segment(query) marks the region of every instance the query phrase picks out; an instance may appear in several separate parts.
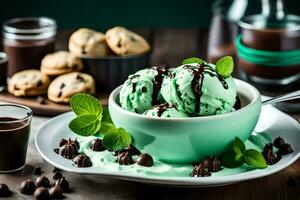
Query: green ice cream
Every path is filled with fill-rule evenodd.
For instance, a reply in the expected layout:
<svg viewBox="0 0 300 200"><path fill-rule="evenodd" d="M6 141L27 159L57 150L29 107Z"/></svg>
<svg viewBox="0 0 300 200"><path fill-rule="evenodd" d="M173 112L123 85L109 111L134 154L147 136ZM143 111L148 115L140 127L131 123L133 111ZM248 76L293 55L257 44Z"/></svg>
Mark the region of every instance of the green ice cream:
<svg viewBox="0 0 300 200"><path fill-rule="evenodd" d="M219 76L215 71L215 65L205 63L201 64L193 63L194 64L182 65L175 69L169 76L164 79L161 90L163 98L170 104L175 105L178 111L185 112L192 116L221 114L231 112L235 103L237 94L234 82L231 76L226 78Z"/></svg>
<svg viewBox="0 0 300 200"><path fill-rule="evenodd" d="M123 85L120 93L119 100L121 107L127 110L138 113L143 113L154 105L161 104L163 100L160 90L163 78L166 76L167 72L164 68L158 67L154 67L141 70L132 75L130 75Z"/></svg>
<svg viewBox="0 0 300 200"><path fill-rule="evenodd" d="M155 117L168 118L184 118L189 117L186 113L182 112L179 112L175 107L168 104L162 104L160 105L154 106L154 107L148 110L144 113L147 116Z"/></svg>

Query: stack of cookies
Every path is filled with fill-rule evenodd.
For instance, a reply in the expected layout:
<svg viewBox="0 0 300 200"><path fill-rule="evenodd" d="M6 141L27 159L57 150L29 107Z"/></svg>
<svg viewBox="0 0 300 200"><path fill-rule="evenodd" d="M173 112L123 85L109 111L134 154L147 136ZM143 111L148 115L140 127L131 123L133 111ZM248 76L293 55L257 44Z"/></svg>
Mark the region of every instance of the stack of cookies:
<svg viewBox="0 0 300 200"><path fill-rule="evenodd" d="M41 70L25 70L17 73L12 76L8 83L8 91L12 94L16 96L23 97L30 97L44 95L48 94L48 99L54 102L61 103L69 103L71 96L77 93L82 92L91 94L95 94L95 84L94 80L91 75L79 72L83 70L83 65L81 59L77 57L73 54L69 52L65 51L59 51L54 53L46 55L43 59L41 63Z"/></svg>
<svg viewBox="0 0 300 200"><path fill-rule="evenodd" d="M85 28L82 28L74 32L71 36L69 42L69 50L74 54L80 57L86 56L93 57L102 57L114 55L121 56L130 56L135 55L142 54L150 50L150 46L148 42L144 38L137 34L123 27L117 26L108 30L107 30L105 34L100 32Z"/></svg>

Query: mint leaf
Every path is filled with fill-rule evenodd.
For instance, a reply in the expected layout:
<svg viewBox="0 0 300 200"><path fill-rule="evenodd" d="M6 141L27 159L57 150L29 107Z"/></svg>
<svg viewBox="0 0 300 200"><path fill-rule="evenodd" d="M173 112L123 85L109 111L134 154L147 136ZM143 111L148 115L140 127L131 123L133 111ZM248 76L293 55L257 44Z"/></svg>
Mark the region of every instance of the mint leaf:
<svg viewBox="0 0 300 200"><path fill-rule="evenodd" d="M223 57L216 62L216 70L217 74L223 77L223 78L227 78L228 77L232 74L234 67L234 62L232 57L230 56L227 56Z"/></svg>
<svg viewBox="0 0 300 200"><path fill-rule="evenodd" d="M116 129L112 129L107 133L105 135L103 139L103 144L105 148L111 151L118 151L123 149L130 145L131 141L131 137L129 133L124 130L126 129L120 128Z"/></svg>
<svg viewBox="0 0 300 200"><path fill-rule="evenodd" d="M98 116L101 116L103 110L100 101L96 98L91 95L82 93L77 93L79 94L76 94L71 97L70 104L72 108L72 109L78 117L79 116L89 114L94 114Z"/></svg>
<svg viewBox="0 0 300 200"><path fill-rule="evenodd" d="M99 133L106 134L107 133L112 129L116 129L116 128L113 123L106 122L102 122L101 125L101 129L100 127Z"/></svg>
<svg viewBox="0 0 300 200"><path fill-rule="evenodd" d="M233 149L236 154L242 154L244 153L246 148L245 149L245 145L244 143L240 138L236 137L234 142L233 145Z"/></svg>
<svg viewBox="0 0 300 200"><path fill-rule="evenodd" d="M265 159L261 153L256 150L253 149L249 149L244 152L244 157L245 161L247 164L256 168L266 168L267 166L266 160Z"/></svg>
<svg viewBox="0 0 300 200"><path fill-rule="evenodd" d="M188 58L182 61L183 66L185 64L189 64L196 63L201 64L205 62L201 59L196 57L190 57L192 58Z"/></svg>
<svg viewBox="0 0 300 200"><path fill-rule="evenodd" d="M97 133L101 126L101 121L100 121L98 116L94 114L87 114L76 117L75 119L73 119L69 124L69 128L75 133L82 136L88 136L93 135Z"/></svg>
<svg viewBox="0 0 300 200"><path fill-rule="evenodd" d="M223 155L222 160L221 162L223 166L229 168L233 168L238 167L242 165L244 161L243 156L242 154L236 154L233 150L229 150L231 151L228 151Z"/></svg>

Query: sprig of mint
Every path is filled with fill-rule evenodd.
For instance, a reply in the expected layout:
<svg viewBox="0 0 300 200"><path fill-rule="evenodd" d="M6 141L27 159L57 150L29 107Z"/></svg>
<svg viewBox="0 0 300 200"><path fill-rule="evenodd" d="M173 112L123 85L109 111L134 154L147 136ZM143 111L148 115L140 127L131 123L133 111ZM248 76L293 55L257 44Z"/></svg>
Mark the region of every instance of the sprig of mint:
<svg viewBox="0 0 300 200"><path fill-rule="evenodd" d="M226 56L221 58L216 62L216 70L217 74L223 77L223 78L227 78L228 77L232 74L234 67L234 62L232 57L230 56Z"/></svg>
<svg viewBox="0 0 300 200"><path fill-rule="evenodd" d="M224 167L233 168L238 167L245 163L255 168L259 168L259 169L267 167L267 164L265 159L261 153L254 149L246 149L244 142L240 139L241 138L236 137L233 143L231 148L223 155L222 160L222 164Z"/></svg>
<svg viewBox="0 0 300 200"><path fill-rule="evenodd" d="M109 113L108 108L103 108L100 101L96 98L88 94L79 93L71 97L70 104L72 109L77 116L69 123L69 128L75 133L82 136L89 136L93 135L104 134L103 141L103 145L109 150L113 151L117 151L125 148L131 144L131 136L125 129L121 128L116 128L113 123L110 117Z"/></svg>
<svg viewBox="0 0 300 200"><path fill-rule="evenodd" d="M187 58L182 61L182 63L183 65L188 64L196 63L201 64L205 63L204 62L202 59L195 57L189 57L191 58Z"/></svg>

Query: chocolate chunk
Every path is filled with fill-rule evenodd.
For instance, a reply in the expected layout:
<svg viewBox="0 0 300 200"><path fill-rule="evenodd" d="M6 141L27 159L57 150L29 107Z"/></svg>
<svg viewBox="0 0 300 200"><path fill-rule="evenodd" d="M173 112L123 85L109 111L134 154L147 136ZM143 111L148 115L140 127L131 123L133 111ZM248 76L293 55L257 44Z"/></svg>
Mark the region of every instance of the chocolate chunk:
<svg viewBox="0 0 300 200"><path fill-rule="evenodd" d="M42 175L40 176L36 179L36 186L37 188L42 187L50 187L50 183L48 178L46 176Z"/></svg>
<svg viewBox="0 0 300 200"><path fill-rule="evenodd" d="M262 153L268 165L272 165L277 163L282 157L280 154L277 154L272 151L273 150L265 149Z"/></svg>
<svg viewBox="0 0 300 200"><path fill-rule="evenodd" d="M37 85L39 87L43 85L42 81L40 80L38 80Z"/></svg>
<svg viewBox="0 0 300 200"><path fill-rule="evenodd" d="M203 167L205 166L201 163L202 164L196 165L194 166L193 171L190 175L190 176L195 177L206 177L211 176L211 174L208 168L207 167Z"/></svg>
<svg viewBox="0 0 300 200"><path fill-rule="evenodd" d="M141 153L134 145L130 144L129 146L124 149L123 149L119 151L115 152L115 155L118 155L119 153L128 152L131 156L134 155L140 155Z"/></svg>
<svg viewBox="0 0 300 200"><path fill-rule="evenodd" d="M92 162L91 162L89 157L88 156L84 154L79 154L81 155L76 156L73 161L73 162L75 166L80 168L85 167L90 167L92 166Z"/></svg>
<svg viewBox="0 0 300 200"><path fill-rule="evenodd" d="M286 143L284 144L281 146L280 146L278 151L277 154L284 155L290 154L294 151L293 150L290 144Z"/></svg>
<svg viewBox="0 0 300 200"><path fill-rule="evenodd" d="M57 96L59 99L62 95L62 91L60 91Z"/></svg>
<svg viewBox="0 0 300 200"><path fill-rule="evenodd" d="M90 149L94 151L98 151L97 152L106 150L104 146L102 144L102 140L98 138L96 139L94 139L90 144Z"/></svg>
<svg viewBox="0 0 300 200"><path fill-rule="evenodd" d="M43 105L46 104L46 98L42 96L38 96L36 100L39 104Z"/></svg>
<svg viewBox="0 0 300 200"><path fill-rule="evenodd" d="M279 148L285 144L285 141L280 137L279 137L275 139L273 143L275 147L279 149Z"/></svg>
<svg viewBox="0 0 300 200"><path fill-rule="evenodd" d="M78 151L80 147L79 141L78 143L77 139L73 140L69 138L68 143L68 144L73 145Z"/></svg>
<svg viewBox="0 0 300 200"><path fill-rule="evenodd" d="M52 187L49 191L49 192L51 199L62 199L64 198L63 191L60 187Z"/></svg>
<svg viewBox="0 0 300 200"><path fill-rule="evenodd" d="M35 200L50 200L50 195L47 189L43 187L41 187L35 190L37 191L34 192L34 196Z"/></svg>
<svg viewBox="0 0 300 200"><path fill-rule="evenodd" d="M59 154L59 148L55 148L54 151L56 154Z"/></svg>
<svg viewBox="0 0 300 200"><path fill-rule="evenodd" d="M123 152L118 154L116 162L118 162L118 164L123 165L129 165L134 164L134 162L131 156L128 152Z"/></svg>
<svg viewBox="0 0 300 200"><path fill-rule="evenodd" d="M67 159L73 159L78 153L78 152L75 146L71 144L67 144L65 145L60 148L59 154L63 157Z"/></svg>
<svg viewBox="0 0 300 200"><path fill-rule="evenodd" d="M149 167L153 166L153 158L148 154L144 153L144 154L139 155L137 159L137 164L142 166Z"/></svg>
<svg viewBox="0 0 300 200"><path fill-rule="evenodd" d="M65 85L63 82L60 87L60 89L62 89L66 86Z"/></svg>
<svg viewBox="0 0 300 200"><path fill-rule="evenodd" d="M1 183L0 186L0 197L7 197L11 195L11 191L10 190L6 184Z"/></svg>
<svg viewBox="0 0 300 200"><path fill-rule="evenodd" d="M26 180L21 183L20 192L23 194L27 195L31 195L35 192L36 188L35 184L32 180L28 179Z"/></svg>
<svg viewBox="0 0 300 200"><path fill-rule="evenodd" d="M64 139L61 139L59 143L59 147L63 147L61 146L68 144L68 140L67 140L63 138Z"/></svg>
<svg viewBox="0 0 300 200"><path fill-rule="evenodd" d="M41 167L35 166L33 173L35 175L41 175L42 173Z"/></svg>
<svg viewBox="0 0 300 200"><path fill-rule="evenodd" d="M52 178L53 180L57 180L63 177L61 173L62 172L56 171L53 176Z"/></svg>
<svg viewBox="0 0 300 200"><path fill-rule="evenodd" d="M219 159L215 157L211 156L207 157L203 162L203 167L210 169L208 170L212 172L217 172L221 170L221 163Z"/></svg>
<svg viewBox="0 0 300 200"><path fill-rule="evenodd" d="M269 143L265 145L264 148L264 152L271 151L273 151L273 144L271 143Z"/></svg>
<svg viewBox="0 0 300 200"><path fill-rule="evenodd" d="M142 87L142 93L146 93L147 92L147 88L146 87Z"/></svg>
<svg viewBox="0 0 300 200"><path fill-rule="evenodd" d="M57 180L56 181L54 184L55 187L60 187L63 191L64 192L69 192L69 184L67 180L66 181L65 177L63 177Z"/></svg>

